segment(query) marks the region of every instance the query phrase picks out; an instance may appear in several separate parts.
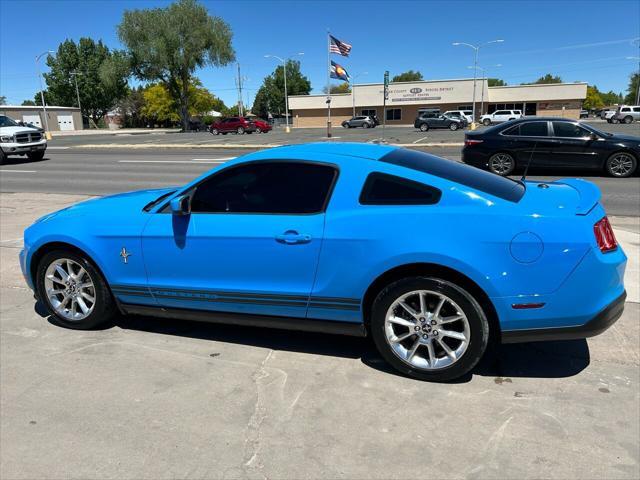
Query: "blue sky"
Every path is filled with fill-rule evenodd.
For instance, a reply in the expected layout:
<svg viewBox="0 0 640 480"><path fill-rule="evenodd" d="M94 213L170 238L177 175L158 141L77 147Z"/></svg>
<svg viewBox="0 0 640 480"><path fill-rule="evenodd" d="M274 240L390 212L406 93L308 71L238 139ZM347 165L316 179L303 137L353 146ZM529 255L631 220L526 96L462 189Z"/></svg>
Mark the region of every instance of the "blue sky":
<svg viewBox="0 0 640 480"><path fill-rule="evenodd" d="M489 75L504 78L510 85L531 81L548 72L560 75L564 81L585 81L603 90L626 91L629 75L638 68L638 63L625 58L640 55L638 43L631 40L640 36L640 2L623 0L449 1L335 1L221 0L203 2L211 13L220 16L230 24L234 33L234 46L246 80L245 101L251 102L263 79L276 65L275 60L263 58L266 53L284 56L303 51L302 70L310 78L314 92L319 93L326 82L326 28L354 46L350 58L332 57L353 74L369 72L357 79L356 83L381 82L385 68L393 75L409 69L421 71L426 79L466 78L472 76L473 51L468 48L451 46L456 41L476 44L499 38L505 42L481 49L479 64L488 67L502 63L500 68L490 68ZM0 0L0 95L5 95L10 103L20 103L38 91L34 57L45 50L56 50L59 43L68 38L76 40L83 36L101 38L110 47L121 48L115 30L124 10L167 5L165 0ZM220 69L208 68L197 73L205 86L230 105L237 100L234 65Z"/></svg>

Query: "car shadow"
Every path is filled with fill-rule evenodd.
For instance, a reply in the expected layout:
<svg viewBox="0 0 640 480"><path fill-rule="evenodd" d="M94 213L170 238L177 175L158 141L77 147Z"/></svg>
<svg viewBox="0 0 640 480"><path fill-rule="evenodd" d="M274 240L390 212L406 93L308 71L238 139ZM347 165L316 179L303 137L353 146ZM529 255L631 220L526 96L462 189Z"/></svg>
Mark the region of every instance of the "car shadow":
<svg viewBox="0 0 640 480"><path fill-rule="evenodd" d="M3 166L17 165L30 164L34 164L46 161L50 159L46 156L39 160L32 160L25 156L11 156L4 159L2 163Z"/></svg>
<svg viewBox="0 0 640 480"><path fill-rule="evenodd" d="M141 316L120 316L101 329L108 329L114 326L124 329L210 341L229 343L285 351L354 359L358 359L368 367L393 375L406 376L391 367L380 355L369 338L338 335L208 323ZM511 383L513 378L567 378L578 374L590 364L590 356L587 340L579 340L497 345L490 350L469 374L448 383L465 383L471 381L474 375L493 377L496 383ZM60 326L39 301L35 303L35 312L55 326Z"/></svg>

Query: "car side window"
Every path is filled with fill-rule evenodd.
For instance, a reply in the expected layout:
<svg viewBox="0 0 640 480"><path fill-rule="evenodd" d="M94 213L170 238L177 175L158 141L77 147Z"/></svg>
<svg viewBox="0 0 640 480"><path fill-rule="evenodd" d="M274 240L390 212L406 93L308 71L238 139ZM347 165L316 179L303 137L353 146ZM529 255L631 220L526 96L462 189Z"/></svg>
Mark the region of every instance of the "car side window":
<svg viewBox="0 0 640 480"><path fill-rule="evenodd" d="M548 136L548 127L547 122L536 121L538 122L528 122L520 124L520 136L534 136L538 137L543 136Z"/></svg>
<svg viewBox="0 0 640 480"><path fill-rule="evenodd" d="M256 162L226 169L210 177L196 187L191 200L191 212L196 213L246 213L269 214L310 214L324 212L337 174L337 169L332 166L305 162Z"/></svg>
<svg viewBox="0 0 640 480"><path fill-rule="evenodd" d="M502 135L509 136L515 136L519 135L520 129L520 125L516 125L514 126L509 128L502 132Z"/></svg>
<svg viewBox="0 0 640 480"><path fill-rule="evenodd" d="M552 122L555 137L574 138L580 138L589 137L589 132L585 129L578 125L570 122Z"/></svg>
<svg viewBox="0 0 640 480"><path fill-rule="evenodd" d="M400 177L378 172L375 172L368 175L363 187L359 200L360 204L365 205L431 205L439 202L441 195L441 191L434 187Z"/></svg>

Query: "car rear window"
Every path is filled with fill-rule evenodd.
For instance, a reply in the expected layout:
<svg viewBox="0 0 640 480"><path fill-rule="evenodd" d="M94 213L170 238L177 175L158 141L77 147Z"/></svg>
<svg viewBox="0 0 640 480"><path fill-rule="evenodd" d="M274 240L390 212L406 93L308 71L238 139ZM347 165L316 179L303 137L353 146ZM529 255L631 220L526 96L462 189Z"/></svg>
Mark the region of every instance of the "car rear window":
<svg viewBox="0 0 640 480"><path fill-rule="evenodd" d="M514 203L518 202L524 194L526 189L523 183L504 177L458 162L441 158L436 156L415 150L397 149L379 159L383 162L407 168L437 176L444 179L461 184L474 189Z"/></svg>

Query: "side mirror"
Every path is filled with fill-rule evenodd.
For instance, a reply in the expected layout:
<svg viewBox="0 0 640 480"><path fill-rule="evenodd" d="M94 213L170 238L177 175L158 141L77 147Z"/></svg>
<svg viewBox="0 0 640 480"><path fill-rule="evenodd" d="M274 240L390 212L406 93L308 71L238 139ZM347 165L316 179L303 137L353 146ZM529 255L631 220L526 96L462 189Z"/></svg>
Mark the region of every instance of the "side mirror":
<svg viewBox="0 0 640 480"><path fill-rule="evenodd" d="M595 133L591 132L593 133L590 133L589 138L590 140L595 141L599 139L599 136Z"/></svg>
<svg viewBox="0 0 640 480"><path fill-rule="evenodd" d="M191 212L190 195L183 195L172 199L170 203L170 207L172 214L177 215L189 215Z"/></svg>

